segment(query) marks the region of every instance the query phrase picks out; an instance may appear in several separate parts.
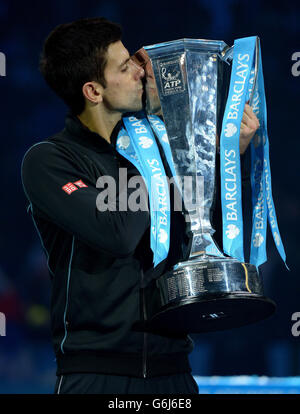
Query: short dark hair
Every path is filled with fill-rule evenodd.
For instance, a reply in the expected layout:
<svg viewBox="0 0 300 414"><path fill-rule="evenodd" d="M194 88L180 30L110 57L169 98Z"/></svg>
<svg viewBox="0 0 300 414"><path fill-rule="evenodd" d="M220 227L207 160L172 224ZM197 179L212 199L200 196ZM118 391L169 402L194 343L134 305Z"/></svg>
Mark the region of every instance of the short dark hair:
<svg viewBox="0 0 300 414"><path fill-rule="evenodd" d="M120 25L109 21L104 18L85 18L70 23L62 24L56 27L45 40L42 53L40 60L40 70L47 83L56 93L60 97L65 101L75 115L79 114L84 110L85 102L81 87L87 82L92 81L96 81L106 88L106 82L104 78L104 71L106 63L106 51L110 44L121 40L122 31Z"/></svg>

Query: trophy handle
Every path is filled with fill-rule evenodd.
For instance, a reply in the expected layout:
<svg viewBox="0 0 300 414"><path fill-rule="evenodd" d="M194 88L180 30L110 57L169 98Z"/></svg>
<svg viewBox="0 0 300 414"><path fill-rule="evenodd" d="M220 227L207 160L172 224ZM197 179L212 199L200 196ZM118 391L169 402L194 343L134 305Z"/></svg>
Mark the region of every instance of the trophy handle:
<svg viewBox="0 0 300 414"><path fill-rule="evenodd" d="M254 77L253 81L253 85L249 98L249 105L252 106L254 95L255 90L258 76L259 60L259 56L260 40L258 36L256 38L255 60ZM221 56L222 60L228 64L230 64L233 58L233 55L234 45L232 46L226 46L221 53Z"/></svg>
<svg viewBox="0 0 300 414"><path fill-rule="evenodd" d="M229 65L230 65L233 58L233 54L234 46L226 46L221 53L221 59Z"/></svg>

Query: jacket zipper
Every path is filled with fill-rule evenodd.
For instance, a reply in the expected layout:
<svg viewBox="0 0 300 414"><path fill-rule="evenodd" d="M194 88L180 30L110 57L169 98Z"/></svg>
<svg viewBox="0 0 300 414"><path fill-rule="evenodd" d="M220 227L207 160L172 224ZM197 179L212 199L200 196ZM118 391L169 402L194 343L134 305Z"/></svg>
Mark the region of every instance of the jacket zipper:
<svg viewBox="0 0 300 414"><path fill-rule="evenodd" d="M144 332L143 347L143 363L142 367L143 373L143 378L146 378L147 376L147 332ZM145 322L147 319L147 315L145 303L145 291L144 287L142 291L143 309L143 318ZM144 275L143 270L142 272L142 281L144 277Z"/></svg>

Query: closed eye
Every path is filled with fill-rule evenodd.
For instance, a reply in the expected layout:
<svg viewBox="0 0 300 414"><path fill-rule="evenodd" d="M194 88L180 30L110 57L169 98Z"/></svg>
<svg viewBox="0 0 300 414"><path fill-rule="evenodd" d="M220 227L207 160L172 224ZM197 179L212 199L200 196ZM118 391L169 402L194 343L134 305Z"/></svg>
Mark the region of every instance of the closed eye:
<svg viewBox="0 0 300 414"><path fill-rule="evenodd" d="M131 59L130 56L126 59L126 60L122 62L120 66L121 70L121 72L126 72L129 66L129 63Z"/></svg>

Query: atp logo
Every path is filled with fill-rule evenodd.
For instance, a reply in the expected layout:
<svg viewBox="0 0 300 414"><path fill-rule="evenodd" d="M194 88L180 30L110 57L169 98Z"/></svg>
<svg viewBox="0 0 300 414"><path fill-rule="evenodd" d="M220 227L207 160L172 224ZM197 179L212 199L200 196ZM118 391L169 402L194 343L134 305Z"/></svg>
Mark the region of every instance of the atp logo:
<svg viewBox="0 0 300 414"><path fill-rule="evenodd" d="M128 148L130 144L130 140L129 136L125 135L118 137L117 146L118 144L119 149L124 150Z"/></svg>
<svg viewBox="0 0 300 414"><path fill-rule="evenodd" d="M227 123L225 129L225 136L229 138L233 136L237 131L237 128L235 124L231 123Z"/></svg>
<svg viewBox="0 0 300 414"><path fill-rule="evenodd" d="M168 234L167 233L164 229L160 229L159 232L159 236L158 234L159 241L160 243L164 243L166 242L168 238Z"/></svg>
<svg viewBox="0 0 300 414"><path fill-rule="evenodd" d="M185 83L182 68L182 64L179 57L171 60L161 61L158 63L159 73L162 89L163 95L167 96L167 95L180 93L185 90Z"/></svg>
<svg viewBox="0 0 300 414"><path fill-rule="evenodd" d="M256 233L254 237L253 242L254 247L260 247L264 241L264 237L259 233Z"/></svg>
<svg viewBox="0 0 300 414"><path fill-rule="evenodd" d="M233 224L229 224L227 227L226 234L228 239L234 239L239 235L240 231L238 227L237 226Z"/></svg>
<svg viewBox="0 0 300 414"><path fill-rule="evenodd" d="M139 138L139 144L142 148L147 149L151 147L153 143L153 140L145 136L143 136Z"/></svg>

